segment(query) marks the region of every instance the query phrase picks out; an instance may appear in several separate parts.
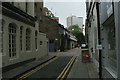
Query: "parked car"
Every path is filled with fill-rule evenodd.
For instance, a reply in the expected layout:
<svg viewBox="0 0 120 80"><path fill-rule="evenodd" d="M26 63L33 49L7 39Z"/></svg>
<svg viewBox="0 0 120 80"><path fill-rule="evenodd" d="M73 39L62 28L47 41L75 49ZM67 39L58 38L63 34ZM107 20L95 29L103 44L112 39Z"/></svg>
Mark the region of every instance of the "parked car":
<svg viewBox="0 0 120 80"><path fill-rule="evenodd" d="M81 44L81 49L88 48L88 45L86 44Z"/></svg>

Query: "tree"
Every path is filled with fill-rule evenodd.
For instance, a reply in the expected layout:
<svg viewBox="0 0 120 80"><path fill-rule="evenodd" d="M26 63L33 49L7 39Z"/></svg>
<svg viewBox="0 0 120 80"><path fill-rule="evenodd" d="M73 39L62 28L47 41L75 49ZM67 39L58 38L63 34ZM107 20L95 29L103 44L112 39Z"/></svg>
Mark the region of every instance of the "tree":
<svg viewBox="0 0 120 80"><path fill-rule="evenodd" d="M68 31L69 29L73 35L77 38L77 44L78 44L82 45L80 44L85 43L85 37L82 32L81 28L77 25L72 25L68 27Z"/></svg>
<svg viewBox="0 0 120 80"><path fill-rule="evenodd" d="M81 28L77 25L72 25L68 27L68 30L72 31L76 30L74 31L81 31Z"/></svg>

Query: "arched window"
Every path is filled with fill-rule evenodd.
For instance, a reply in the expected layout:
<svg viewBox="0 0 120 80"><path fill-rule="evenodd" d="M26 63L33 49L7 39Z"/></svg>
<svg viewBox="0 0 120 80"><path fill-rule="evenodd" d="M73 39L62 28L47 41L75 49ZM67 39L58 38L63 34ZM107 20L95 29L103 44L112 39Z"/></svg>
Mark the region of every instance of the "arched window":
<svg viewBox="0 0 120 80"><path fill-rule="evenodd" d="M27 51L30 50L31 46L30 44L31 42L30 43L31 35L30 37L31 32L30 29L26 29L26 49Z"/></svg>
<svg viewBox="0 0 120 80"><path fill-rule="evenodd" d="M37 50L37 31L35 31L35 47Z"/></svg>
<svg viewBox="0 0 120 80"><path fill-rule="evenodd" d="M9 26L8 30L9 28L9 57L15 57L16 55L16 25L12 23L10 23Z"/></svg>
<svg viewBox="0 0 120 80"><path fill-rule="evenodd" d="M20 29L20 49L22 52L22 38L23 30L23 26L21 26Z"/></svg>

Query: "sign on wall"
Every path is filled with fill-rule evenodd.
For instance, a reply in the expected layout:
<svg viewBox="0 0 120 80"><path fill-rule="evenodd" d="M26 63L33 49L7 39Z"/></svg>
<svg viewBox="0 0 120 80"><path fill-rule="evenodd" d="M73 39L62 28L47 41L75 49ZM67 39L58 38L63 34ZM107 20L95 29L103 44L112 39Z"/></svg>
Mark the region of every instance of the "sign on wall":
<svg viewBox="0 0 120 80"><path fill-rule="evenodd" d="M102 50L103 49L102 45L98 45L95 47L99 50Z"/></svg>

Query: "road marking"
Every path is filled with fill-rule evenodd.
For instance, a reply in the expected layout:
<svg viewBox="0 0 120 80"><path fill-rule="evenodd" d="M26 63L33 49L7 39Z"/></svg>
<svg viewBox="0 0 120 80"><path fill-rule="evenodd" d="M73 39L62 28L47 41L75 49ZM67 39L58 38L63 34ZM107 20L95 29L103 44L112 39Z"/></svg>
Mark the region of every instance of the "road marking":
<svg viewBox="0 0 120 80"><path fill-rule="evenodd" d="M32 74L36 72L50 63L57 59L57 57L56 57L52 59L45 63L44 63L41 65L32 70L27 73L23 74L22 76L15 80L20 80L24 79Z"/></svg>
<svg viewBox="0 0 120 80"><path fill-rule="evenodd" d="M56 80L59 80L62 75L64 75L64 74L66 70L69 66L71 63L72 62L74 61L75 57L74 55L65 67L61 73L57 78Z"/></svg>
<svg viewBox="0 0 120 80"><path fill-rule="evenodd" d="M68 66L74 57L74 55L65 67L61 73L57 78L56 80L58 80L62 75L65 71Z"/></svg>
<svg viewBox="0 0 120 80"><path fill-rule="evenodd" d="M60 80L63 80L67 73L70 69L70 67L71 67L73 63L76 58L75 56L74 58L71 62L67 69L63 75Z"/></svg>

